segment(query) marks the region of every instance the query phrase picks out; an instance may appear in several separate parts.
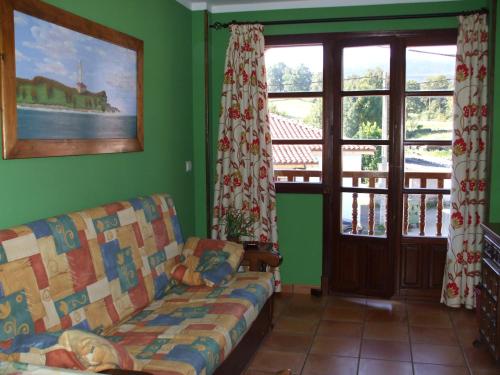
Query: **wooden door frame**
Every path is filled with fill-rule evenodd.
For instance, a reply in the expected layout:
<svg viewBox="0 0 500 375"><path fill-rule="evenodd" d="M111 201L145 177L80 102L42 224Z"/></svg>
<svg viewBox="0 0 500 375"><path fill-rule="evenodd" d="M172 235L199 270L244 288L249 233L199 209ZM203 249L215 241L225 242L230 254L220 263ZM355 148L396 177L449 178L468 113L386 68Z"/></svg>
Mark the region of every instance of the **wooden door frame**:
<svg viewBox="0 0 500 375"><path fill-rule="evenodd" d="M381 44L380 40L387 41L383 44L391 44L391 52L396 49L397 53L391 53L389 107L389 170L386 194L395 197L388 202L387 225L387 243L390 248L391 263L388 269L393 270L383 295L388 296L401 295L400 281L402 230L402 187L404 176L403 141L404 101L404 65L398 65L404 55L405 41L423 42L427 45L437 45L456 40L457 29L433 29L431 30L419 30L371 32L347 32L266 36L266 46L287 46L317 44L322 44L324 49L323 58L323 174L322 184L292 183L276 184L276 191L282 193L298 193L321 194L323 198L323 238L321 288L323 295L333 293L333 265L334 253L340 237L345 235L335 234L340 227L341 161L341 126L335 126L335 114L341 111L340 97L334 88L340 87L341 73L341 63L336 63L333 52L338 44L347 45L366 45ZM416 241L430 242L429 239L416 237ZM333 74L329 74L327 67L332 67ZM326 169L329 165L334 166L330 172ZM433 243L442 239L430 239ZM368 240L374 237L365 236ZM374 141L366 141L372 145Z"/></svg>

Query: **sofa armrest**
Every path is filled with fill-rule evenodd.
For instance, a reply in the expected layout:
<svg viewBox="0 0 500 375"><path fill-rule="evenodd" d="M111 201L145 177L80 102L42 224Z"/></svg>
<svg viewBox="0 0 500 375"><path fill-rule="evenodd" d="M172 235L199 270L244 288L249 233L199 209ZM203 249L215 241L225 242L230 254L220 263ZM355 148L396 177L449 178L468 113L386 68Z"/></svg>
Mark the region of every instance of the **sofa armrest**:
<svg viewBox="0 0 500 375"><path fill-rule="evenodd" d="M262 250L245 250L243 261L249 265L250 271L265 271L266 266L277 267L281 264L282 260L282 256L278 253Z"/></svg>

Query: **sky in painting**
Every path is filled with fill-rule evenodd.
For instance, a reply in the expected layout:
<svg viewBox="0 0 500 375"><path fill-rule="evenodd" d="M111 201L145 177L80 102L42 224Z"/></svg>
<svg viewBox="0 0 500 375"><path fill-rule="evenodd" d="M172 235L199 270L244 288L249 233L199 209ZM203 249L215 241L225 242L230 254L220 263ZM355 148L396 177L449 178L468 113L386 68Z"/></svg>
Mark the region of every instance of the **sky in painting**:
<svg viewBox="0 0 500 375"><path fill-rule="evenodd" d="M78 80L78 74L80 61L83 67L83 82L90 92L106 91L109 105L119 108L121 114L136 115L136 52L33 17L20 12L14 11L16 59L16 77L30 79L36 76L43 76L60 82L70 87L75 87Z"/></svg>

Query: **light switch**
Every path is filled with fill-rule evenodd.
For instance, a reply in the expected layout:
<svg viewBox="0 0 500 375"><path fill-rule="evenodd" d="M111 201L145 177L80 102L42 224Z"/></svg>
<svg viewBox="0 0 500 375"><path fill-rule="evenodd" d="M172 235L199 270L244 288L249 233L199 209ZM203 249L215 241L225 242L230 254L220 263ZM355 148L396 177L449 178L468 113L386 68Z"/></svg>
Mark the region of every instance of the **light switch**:
<svg viewBox="0 0 500 375"><path fill-rule="evenodd" d="M190 160L186 161L185 162L185 168L186 172L191 172L192 170L192 161Z"/></svg>

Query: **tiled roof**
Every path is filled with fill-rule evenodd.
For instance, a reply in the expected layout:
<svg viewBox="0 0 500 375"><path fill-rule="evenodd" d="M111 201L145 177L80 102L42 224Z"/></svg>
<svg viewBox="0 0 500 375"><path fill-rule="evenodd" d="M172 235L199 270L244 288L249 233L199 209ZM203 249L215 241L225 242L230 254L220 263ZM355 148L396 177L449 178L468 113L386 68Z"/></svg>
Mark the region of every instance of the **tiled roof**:
<svg viewBox="0 0 500 375"><path fill-rule="evenodd" d="M273 154L273 158L274 164L291 164L295 165L314 164L318 164L318 162L313 156L311 148L311 145L272 145Z"/></svg>
<svg viewBox="0 0 500 375"><path fill-rule="evenodd" d="M286 139L322 139L322 129L314 127L301 123L296 120L272 113L271 112L269 118L270 124L271 136L273 140Z"/></svg>
<svg viewBox="0 0 500 375"><path fill-rule="evenodd" d="M296 120L272 113L271 112L269 118L270 124L271 136L273 140L285 139L287 140L302 139L308 139L322 141L322 129L316 128L302 123ZM286 165L287 164L293 165L318 164L318 162L313 155L313 151L322 151L322 144L315 145L272 145L274 164ZM345 145L341 148L345 151L365 151L368 153L374 153L375 147L371 145Z"/></svg>

